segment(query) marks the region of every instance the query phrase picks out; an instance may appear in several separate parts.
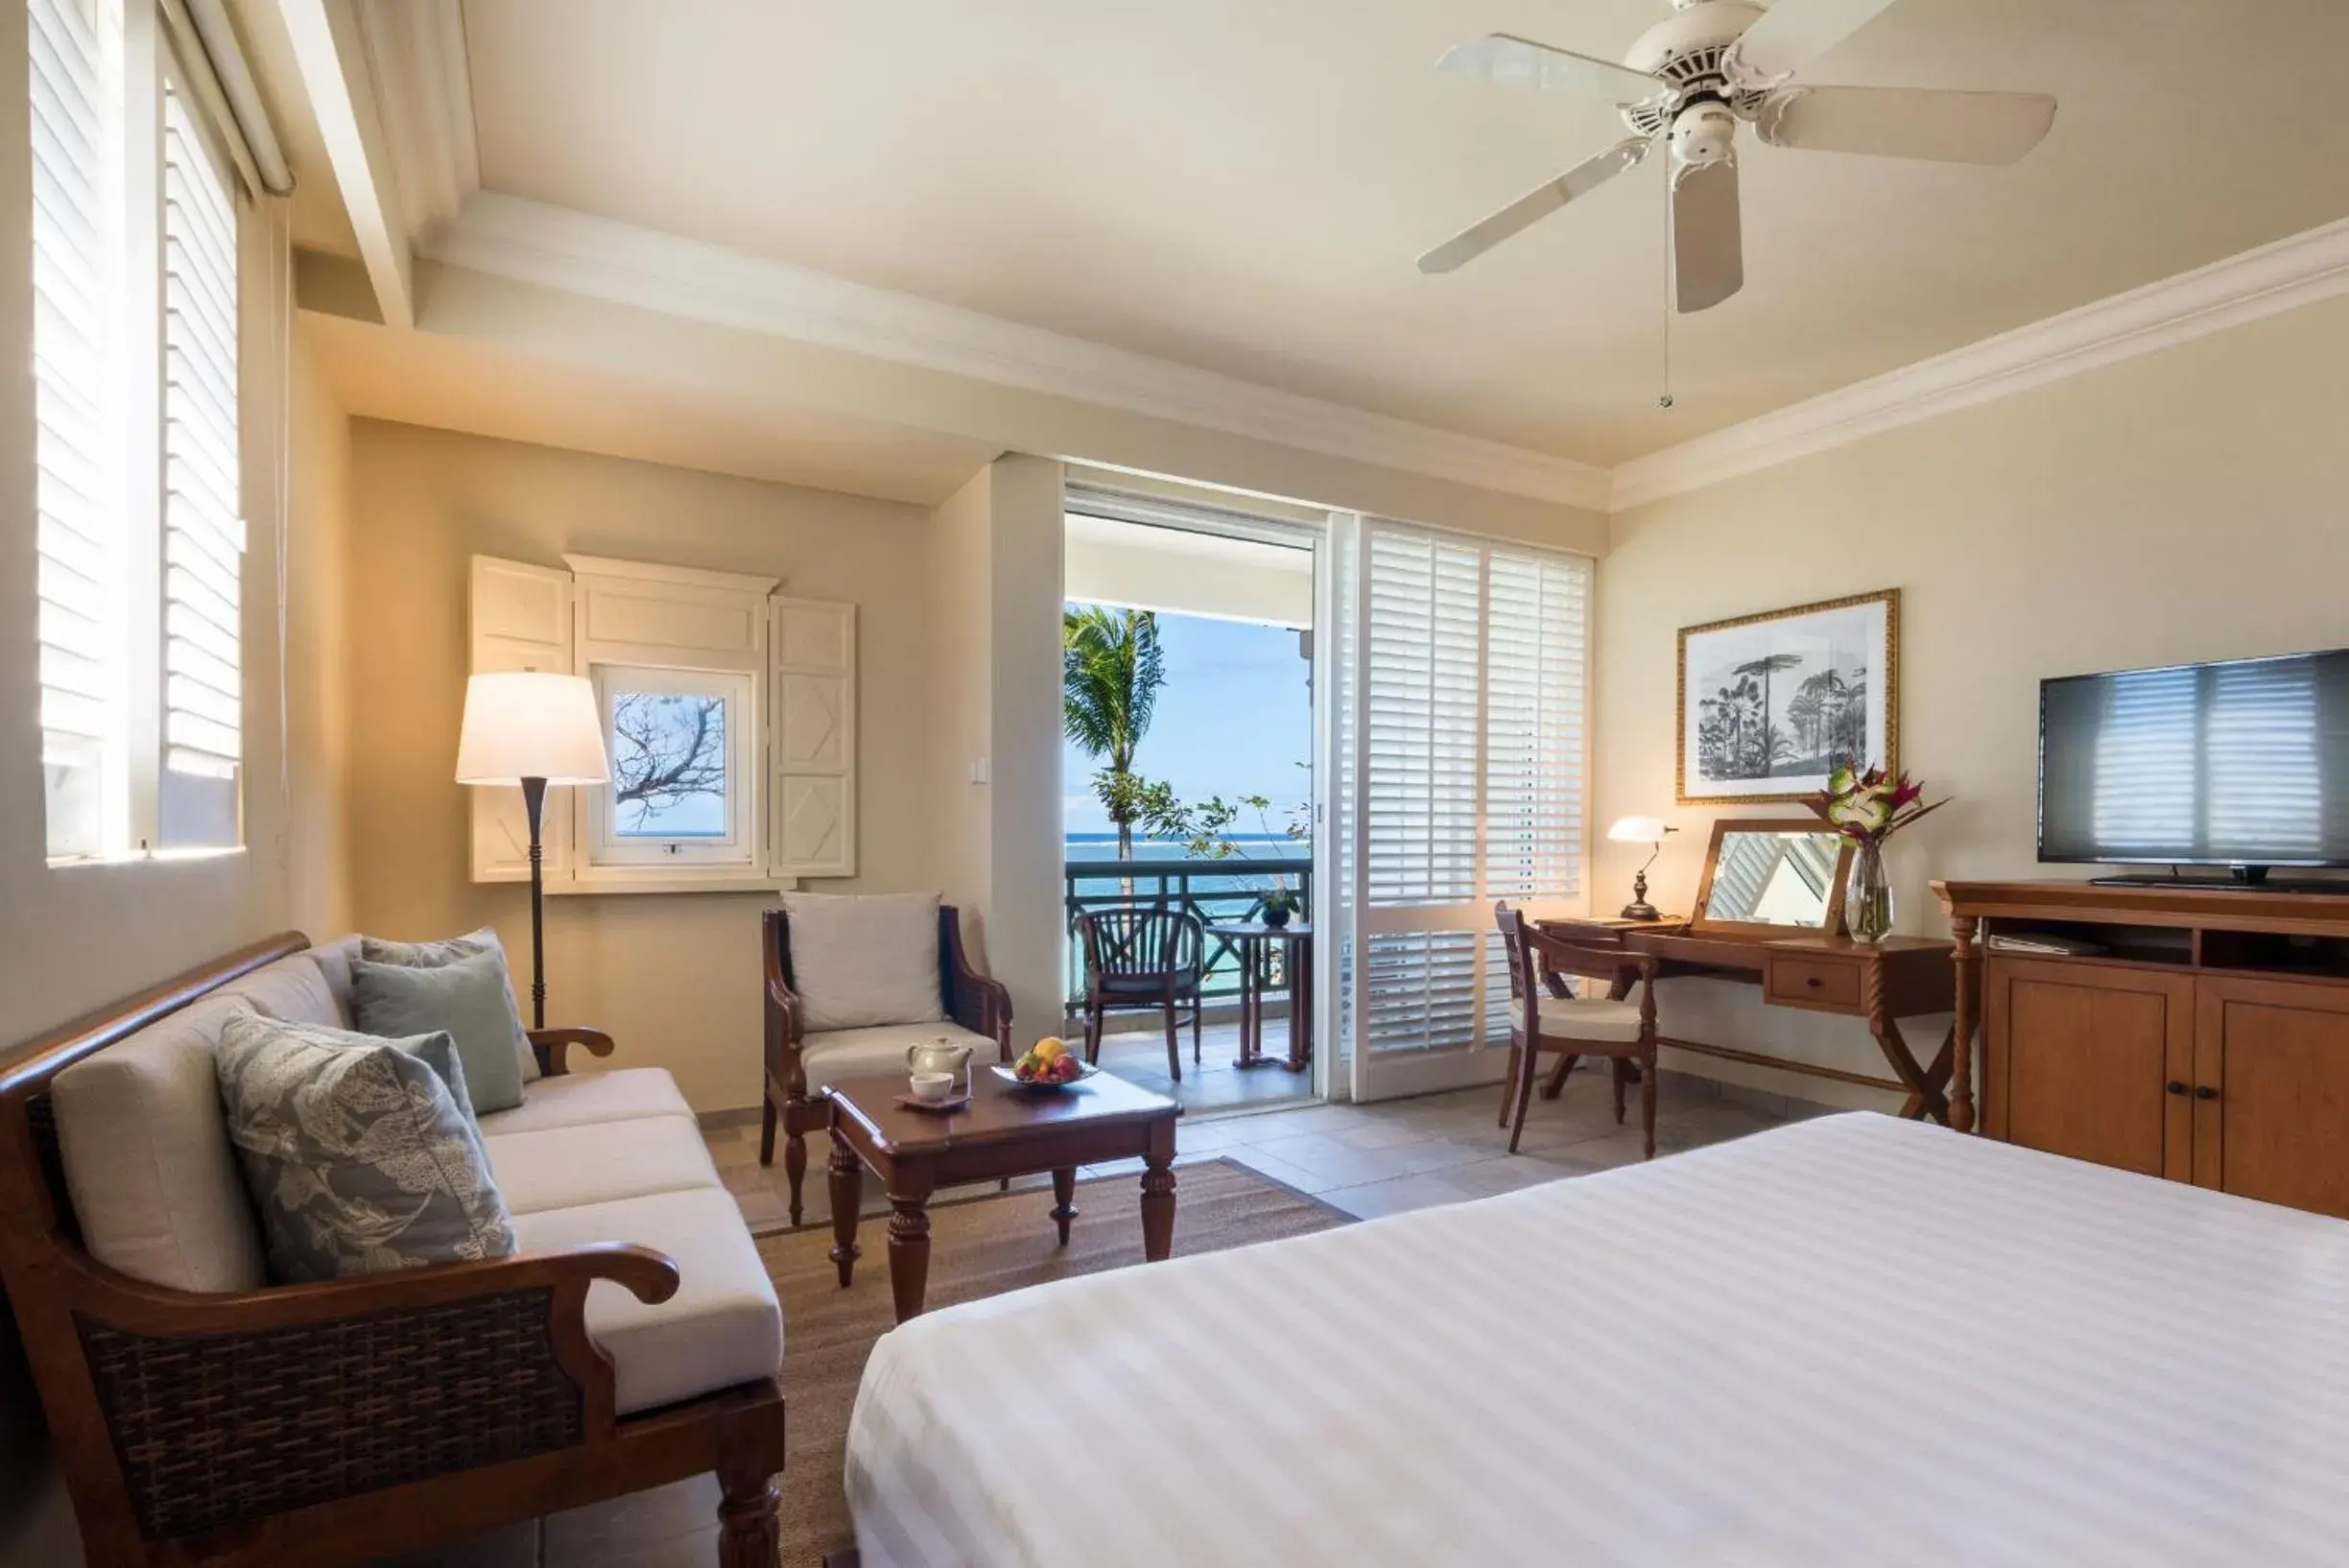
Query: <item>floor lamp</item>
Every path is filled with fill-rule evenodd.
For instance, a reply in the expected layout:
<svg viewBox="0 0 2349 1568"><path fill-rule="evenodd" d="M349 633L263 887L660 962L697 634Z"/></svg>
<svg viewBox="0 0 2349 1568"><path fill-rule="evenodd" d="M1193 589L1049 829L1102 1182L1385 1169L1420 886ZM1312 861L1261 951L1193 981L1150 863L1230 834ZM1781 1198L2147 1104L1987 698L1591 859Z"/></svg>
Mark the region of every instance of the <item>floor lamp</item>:
<svg viewBox="0 0 2349 1568"><path fill-rule="evenodd" d="M549 785L581 786L607 783L609 772L600 712L592 683L586 677L541 672L474 674L468 682L456 772L457 781L464 785L520 787L528 824L531 898L533 1029L545 1028L545 988L542 913L543 898L541 832L545 791Z"/></svg>

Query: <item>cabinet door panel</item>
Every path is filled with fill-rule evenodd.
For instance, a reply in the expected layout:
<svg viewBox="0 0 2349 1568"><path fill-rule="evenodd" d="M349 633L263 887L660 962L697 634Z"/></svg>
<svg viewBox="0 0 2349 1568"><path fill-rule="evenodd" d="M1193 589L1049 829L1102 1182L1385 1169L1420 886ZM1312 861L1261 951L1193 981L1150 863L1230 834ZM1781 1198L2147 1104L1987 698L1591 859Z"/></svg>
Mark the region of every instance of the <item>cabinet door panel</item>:
<svg viewBox="0 0 2349 1568"><path fill-rule="evenodd" d="M2092 963L2019 961L1994 957L1986 967L1986 1006L1989 1044L1984 1129L2005 1141L2147 1175L2184 1178L2190 1174L2191 1103L2166 1092L2165 1084L2188 1071L2192 1057L2194 1017L2192 978Z"/></svg>
<svg viewBox="0 0 2349 1568"><path fill-rule="evenodd" d="M2197 1084L2218 1090L2217 1099L2197 1099L2195 1176L2198 1184L2263 1200L2349 1219L2349 988L2319 984L2208 977L2198 984Z"/></svg>

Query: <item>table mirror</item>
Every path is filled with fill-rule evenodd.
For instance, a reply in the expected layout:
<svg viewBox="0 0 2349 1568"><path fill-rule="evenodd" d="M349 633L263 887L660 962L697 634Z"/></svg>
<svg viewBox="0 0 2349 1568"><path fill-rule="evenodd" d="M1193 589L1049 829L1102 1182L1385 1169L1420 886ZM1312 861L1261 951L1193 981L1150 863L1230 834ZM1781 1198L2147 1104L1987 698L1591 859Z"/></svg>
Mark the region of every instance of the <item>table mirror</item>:
<svg viewBox="0 0 2349 1568"><path fill-rule="evenodd" d="M1845 881L1851 849L1849 842L1815 820L1720 820L1715 823L1698 888L1693 929L1735 934L1791 935L1800 931L1841 935Z"/></svg>

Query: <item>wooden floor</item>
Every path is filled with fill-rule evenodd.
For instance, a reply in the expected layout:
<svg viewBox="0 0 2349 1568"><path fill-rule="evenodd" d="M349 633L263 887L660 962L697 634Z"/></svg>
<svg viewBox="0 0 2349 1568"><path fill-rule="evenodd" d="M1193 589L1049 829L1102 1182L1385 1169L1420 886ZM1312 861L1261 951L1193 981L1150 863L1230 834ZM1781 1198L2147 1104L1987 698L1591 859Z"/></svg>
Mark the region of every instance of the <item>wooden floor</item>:
<svg viewBox="0 0 2349 1568"><path fill-rule="evenodd" d="M1229 1157L1363 1218L1471 1200L1635 1162L1641 1157L1639 1134L1616 1126L1604 1079L1578 1073L1559 1102L1534 1103L1519 1155L1506 1153L1506 1135L1495 1124L1498 1087L1364 1106L1310 1105L1299 1108L1230 1113L1180 1125L1177 1163ZM716 1561L717 1485L705 1477L484 1536L454 1549L399 1559L400 1568L712 1568ZM1734 1138L1823 1108L1767 1096L1725 1096L1707 1081L1668 1075L1659 1085L1658 1155ZM716 1129L707 1135L713 1156L753 1227L765 1229L784 1221L781 1170L756 1164L756 1128ZM820 1175L808 1183L806 1223L828 1219ZM1295 1081L1285 1073L1231 1074L1230 1078ZM1151 1045L1160 1075L1165 1067L1162 1037ZM1186 1061L1186 1082L1211 1083L1213 1075L1194 1075Z"/></svg>

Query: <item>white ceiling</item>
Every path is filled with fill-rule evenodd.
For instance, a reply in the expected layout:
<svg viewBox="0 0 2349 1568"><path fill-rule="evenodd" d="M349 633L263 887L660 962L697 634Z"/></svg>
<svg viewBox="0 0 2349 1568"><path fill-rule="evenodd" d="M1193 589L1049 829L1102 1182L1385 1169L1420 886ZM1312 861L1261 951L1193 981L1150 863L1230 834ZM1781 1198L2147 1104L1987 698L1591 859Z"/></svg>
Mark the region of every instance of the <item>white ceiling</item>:
<svg viewBox="0 0 2349 1568"><path fill-rule="evenodd" d="M1623 133L1606 107L1483 87L1435 76L1431 60L1462 35L1501 29L1611 57L1666 12L1665 0L1201 0L1144 6L1083 0L902 0L855 6L821 0L465 0L484 185L1409 419L1603 464L1624 460L2349 213L2349 118L2336 109L2349 14L2341 0L1906 0L1808 73L1812 81L2053 90L2064 104L2051 139L2018 168L1982 170L1745 148L1747 289L1721 308L1673 323L1675 411L1660 413L1662 174L1656 161L1449 279L1417 274L1415 254Z"/></svg>

